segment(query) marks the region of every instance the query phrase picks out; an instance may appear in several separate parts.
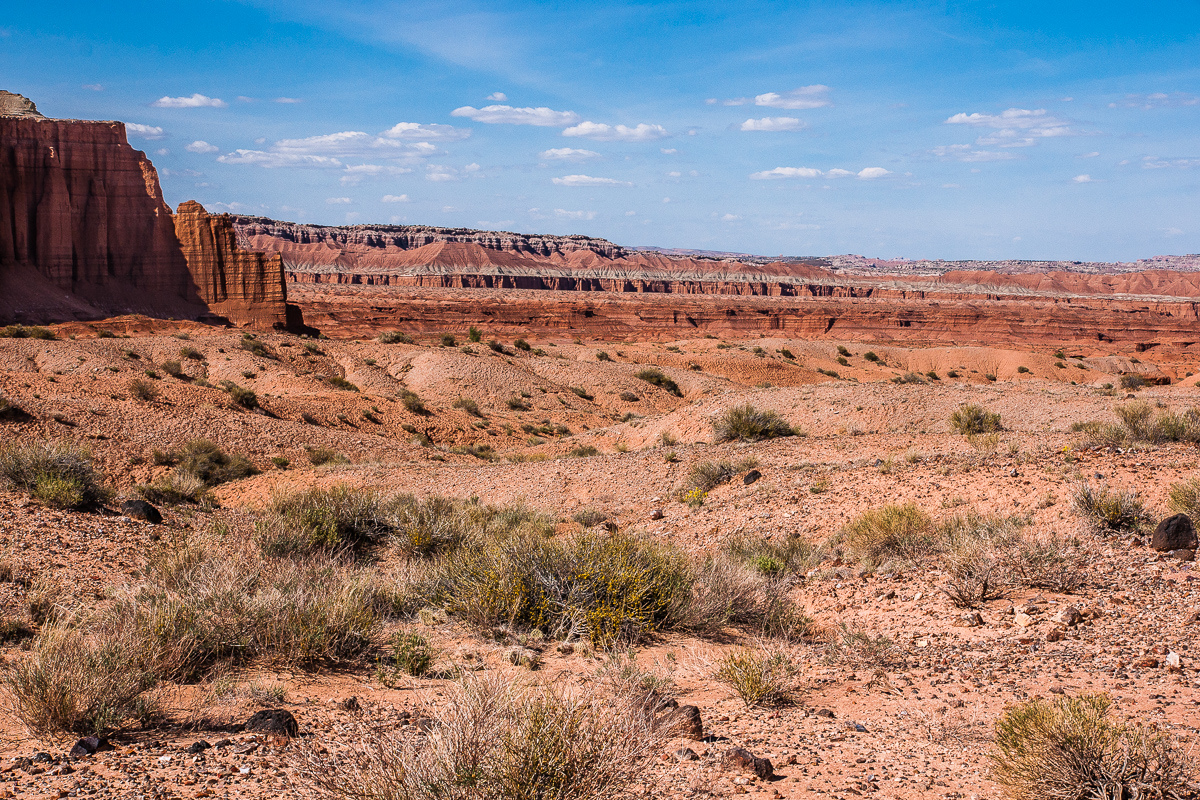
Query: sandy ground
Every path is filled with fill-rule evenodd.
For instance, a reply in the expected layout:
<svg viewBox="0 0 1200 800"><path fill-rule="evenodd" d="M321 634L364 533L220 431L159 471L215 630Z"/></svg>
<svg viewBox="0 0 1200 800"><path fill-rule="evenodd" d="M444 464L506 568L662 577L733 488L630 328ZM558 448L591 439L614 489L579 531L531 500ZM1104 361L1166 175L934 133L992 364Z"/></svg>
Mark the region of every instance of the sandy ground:
<svg viewBox="0 0 1200 800"><path fill-rule="evenodd" d="M105 513L57 512L15 491L0 492L0 554L10 574L0 585L4 616L30 624L29 597L49 593L62 608L93 607L138 578L154 546L225 521L240 536L275 491L336 484L527 505L565 520L584 507L606 510L621 527L707 553L741 533L824 540L863 510L910 500L939 520L968 512L1024 516L1036 538L1077 538L1088 552L1087 584L1072 596L1021 589L978 609L984 624L969 628L943 591L947 575L930 563L863 574L856 564L828 562L792 590L792 599L826 630L849 629L887 637L894 646L885 657L833 656L820 640L791 645L802 669L793 706L750 709L712 674L723 652L749 641L737 631L720 641L663 635L637 648L638 664L674 681L679 702L700 706L708 741L671 742L646 766L637 793L652 796L999 798L988 764L994 722L1007 703L1050 694L1105 691L1115 699L1117 715L1174 735L1187 751L1200 742L1196 575L1193 565L1154 553L1143 536L1099 537L1077 515L1070 498L1079 482L1137 491L1156 520L1166 515L1169 485L1196 475L1196 447L1174 444L1128 450L1080 450L1072 422L1111 420L1125 393L1104 388L1126 373L1173 377L1173 384L1143 388L1137 396L1178 412L1200 404L1200 391L1187 379L1200 357L1191 353L1053 352L969 347L914 349L876 345L837 343L765 338L638 343L529 338L530 351L459 341L447 348L427 336L412 345L261 334L265 357L243 348L240 333L130 318L96 326L61 326L59 340L0 340L0 393L29 416L2 422L5 443L46 436L85 442L121 493L169 471L154 464L154 452L202 436L249 457L263 473L218 487L220 510L166 509L162 526ZM64 759L74 739L37 741L8 712L0 713L0 797L306 797L290 756L300 747L336 747L354 736L362 717L399 724L436 710L444 682L410 678L385 686L368 660L315 674L251 670L159 692L164 719L113 736L114 750L75 761ZM543 668L532 673L505 664L501 647L452 622L417 625L451 663L472 663L522 679L587 686L603 662L593 654L546 651ZM754 444L712 444L711 420L722 410L742 402L776 410L807 435ZM698 509L674 499L693 463L748 459L763 477L747 485L739 477L713 490ZM950 430L948 415L968 401L1000 413L1006 429L993 439L972 442ZM291 743L241 731L238 723L263 706L288 708L300 721L301 737ZM719 767L721 753L737 745L772 760L779 777L766 781ZM635 377L652 365L677 382L681 398ZM259 410L234 406L221 380L256 391ZM350 463L314 467L307 462L309 448L333 449ZM131 397L132 380L145 379L159 390L151 401ZM1083 621L1064 627L1053 620L1068 605L1081 611ZM488 445L494 461L452 451L467 445ZM923 384L893 384L896 375L932 372ZM0 649L6 662L24 657L20 641ZM418 394L426 412L405 407L405 391ZM700 758L679 763L671 753L689 746ZM193 755L185 749L200 738L218 746ZM480 417L453 406L461 397L476 402ZM163 364L179 360L184 378L168 377ZM1179 654L1181 670L1164 667L1167 653ZM570 451L586 445L599 454L573 458ZM118 330L119 338L96 338L97 329ZM338 705L357 697L360 712Z"/></svg>

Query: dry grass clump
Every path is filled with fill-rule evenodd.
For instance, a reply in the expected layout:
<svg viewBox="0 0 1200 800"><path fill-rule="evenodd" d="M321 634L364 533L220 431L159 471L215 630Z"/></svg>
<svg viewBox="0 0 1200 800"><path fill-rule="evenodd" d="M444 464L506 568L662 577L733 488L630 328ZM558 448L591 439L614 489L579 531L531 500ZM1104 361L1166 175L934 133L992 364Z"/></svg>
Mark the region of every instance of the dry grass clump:
<svg viewBox="0 0 1200 800"><path fill-rule="evenodd" d="M1122 800L1129 798L1176 798L1190 795L1191 764L1165 735L1153 733L1144 728L1113 721L1108 714L1113 702L1106 696L1093 694L1044 700L1039 698L1009 708L996 723L995 750L991 756L993 775L1011 797L1026 800L1077 800L1083 798Z"/></svg>
<svg viewBox="0 0 1200 800"><path fill-rule="evenodd" d="M765 705L784 705L791 701L795 686L798 666L787 651L778 647L741 648L727 654L720 661L715 677L733 688L748 708Z"/></svg>
<svg viewBox="0 0 1200 800"><path fill-rule="evenodd" d="M1081 483L1076 489L1073 496L1073 503L1078 513L1098 530L1110 532L1126 532L1136 530L1148 520L1148 515L1136 492L1132 491L1111 491L1105 487L1097 489L1086 483Z"/></svg>
<svg viewBox="0 0 1200 800"><path fill-rule="evenodd" d="M470 415L480 418L484 417L484 413L480 410L476 401L472 399L460 396L453 402L452 406L463 410Z"/></svg>
<svg viewBox="0 0 1200 800"><path fill-rule="evenodd" d="M242 454L227 454L218 444L206 439L195 439L187 442L179 448L167 451L154 451L153 462L158 465L174 466L176 470L151 484L135 487L136 492L149 502L176 505L184 503L209 504L213 503L209 489L220 484L258 474L259 470Z"/></svg>
<svg viewBox="0 0 1200 800"><path fill-rule="evenodd" d="M1180 413L1164 410L1156 412L1155 406L1148 401L1140 400L1114 407L1114 411L1119 419L1119 424L1095 422L1073 423L1071 431L1084 434L1080 445L1086 447L1120 447L1136 444L1148 444L1155 445L1172 442L1200 443L1200 409L1193 408Z"/></svg>
<svg viewBox="0 0 1200 800"><path fill-rule="evenodd" d="M1194 521L1200 521L1200 478L1193 477L1184 481L1173 483L1169 490L1169 507L1175 513L1181 513L1185 514Z"/></svg>
<svg viewBox="0 0 1200 800"><path fill-rule="evenodd" d="M101 631L94 635L61 625L47 628L35 639L29 656L12 661L4 670L3 681L12 698L12 711L34 735L47 736L63 732L102 736L121 726L124 721L139 714L145 705L138 698L156 683L153 667L153 653L148 651L143 640L131 631Z"/></svg>
<svg viewBox="0 0 1200 800"><path fill-rule="evenodd" d="M425 416L430 414L423 401L415 392L406 389L401 392L400 397L401 402L408 411L420 416Z"/></svg>
<svg viewBox="0 0 1200 800"><path fill-rule="evenodd" d="M258 522L259 544L268 556L285 556L318 552L361 551L378 543L396 529L396 501L383 499L376 491L340 484L327 488L317 488L273 495L268 509Z"/></svg>
<svg viewBox="0 0 1200 800"><path fill-rule="evenodd" d="M342 464L349 463L349 460L341 454L329 448L315 447L305 447L306 456L312 466L320 466L330 464Z"/></svg>
<svg viewBox="0 0 1200 800"><path fill-rule="evenodd" d="M810 636L813 631L813 621L797 611L787 597L788 582L786 574L766 574L726 553L721 553L692 568L691 598L686 605L679 626L698 635L722 636L728 626L737 626L771 638L792 639Z"/></svg>
<svg viewBox="0 0 1200 800"><path fill-rule="evenodd" d="M938 544L932 518L913 503L901 505L888 505L866 511L846 525L841 532L840 541L852 557L871 563L879 563L892 559L916 561L929 556L937 551Z"/></svg>
<svg viewBox="0 0 1200 800"><path fill-rule="evenodd" d="M395 344L397 343L412 344L414 339L408 334L397 331L389 331L381 333L377 338L379 342L385 344Z"/></svg>
<svg viewBox="0 0 1200 800"><path fill-rule="evenodd" d="M428 557L455 550L466 540L471 524L470 516L460 505L444 497L432 496L420 501L407 498L400 501L393 501L393 528L391 541L404 555Z"/></svg>
<svg viewBox="0 0 1200 800"><path fill-rule="evenodd" d="M736 535L725 542L724 549L730 556L765 576L771 577L805 573L817 566L826 556L826 548L822 545L815 545L797 535L778 540L772 539L765 535Z"/></svg>
<svg viewBox="0 0 1200 800"><path fill-rule="evenodd" d="M394 800L435 800L455 798L478 800L549 799L558 800L594 800L624 796L630 785L642 774L641 762L665 742L670 733L623 698L611 699L541 687L526 688L487 678L470 678L453 687L446 705L430 712L437 722L424 737L408 737L385 725L364 725L346 751L326 756L311 748L303 755L298 772L322 797L334 800L362 800L367 797Z"/></svg>
<svg viewBox="0 0 1200 800"><path fill-rule="evenodd" d="M754 442L774 438L796 435L795 429L773 410L760 410L748 403L743 405L728 408L712 422L716 443L739 440Z"/></svg>
<svg viewBox="0 0 1200 800"><path fill-rule="evenodd" d="M130 382L129 387L130 395L135 399L145 402L150 402L155 400L159 395L159 389L155 384L148 380L141 378L135 378Z"/></svg>
<svg viewBox="0 0 1200 800"><path fill-rule="evenodd" d="M64 441L37 440L26 444L14 444L0 450L0 474L17 487L51 506L71 510L93 507L106 502L111 496L111 491L102 485L102 478L95 468L90 452L75 444Z"/></svg>
<svg viewBox="0 0 1200 800"><path fill-rule="evenodd" d="M691 489L696 489L702 492L707 492L730 481L734 476L757 466L758 460L752 457L748 457L735 462L698 462L690 468L681 494Z"/></svg>
<svg viewBox="0 0 1200 800"><path fill-rule="evenodd" d="M683 395L676 382L668 377L659 369L651 367L641 370L635 374L635 377L650 384L664 389L670 393L678 397L682 397Z"/></svg>
<svg viewBox="0 0 1200 800"><path fill-rule="evenodd" d="M1002 430L1001 419L998 413L991 412L976 404L964 404L954 411L949 418L950 426L955 432L966 435L990 433Z"/></svg>

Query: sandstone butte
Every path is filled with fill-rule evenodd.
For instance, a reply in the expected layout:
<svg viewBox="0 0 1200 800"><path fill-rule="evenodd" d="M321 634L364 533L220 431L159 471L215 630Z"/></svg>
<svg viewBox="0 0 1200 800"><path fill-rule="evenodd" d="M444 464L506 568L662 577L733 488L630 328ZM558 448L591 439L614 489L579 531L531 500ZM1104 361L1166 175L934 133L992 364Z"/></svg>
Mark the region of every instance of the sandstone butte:
<svg viewBox="0 0 1200 800"><path fill-rule="evenodd" d="M163 199L156 170L145 154L130 147L122 122L49 119L40 114L31 100L0 90L0 316L7 321L44 322L105 317L127 313L218 321L259 328L285 328L289 319L280 257L238 249L229 215L210 216L198 203L186 202L174 216Z"/></svg>

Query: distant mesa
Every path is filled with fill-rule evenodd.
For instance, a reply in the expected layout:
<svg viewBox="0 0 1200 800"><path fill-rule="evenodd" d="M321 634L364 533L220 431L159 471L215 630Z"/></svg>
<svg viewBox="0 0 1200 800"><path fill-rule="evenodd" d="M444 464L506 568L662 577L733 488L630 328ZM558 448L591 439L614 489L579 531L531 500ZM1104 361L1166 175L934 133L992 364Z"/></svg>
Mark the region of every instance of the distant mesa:
<svg viewBox="0 0 1200 800"><path fill-rule="evenodd" d="M0 91L0 321L44 323L131 313L226 322L240 326L284 328L288 323L286 288L279 258L240 250L228 215L211 216L197 203L183 203L177 217L164 202L156 170L145 154L129 146L123 122L49 119L38 112L34 103L21 95Z"/></svg>

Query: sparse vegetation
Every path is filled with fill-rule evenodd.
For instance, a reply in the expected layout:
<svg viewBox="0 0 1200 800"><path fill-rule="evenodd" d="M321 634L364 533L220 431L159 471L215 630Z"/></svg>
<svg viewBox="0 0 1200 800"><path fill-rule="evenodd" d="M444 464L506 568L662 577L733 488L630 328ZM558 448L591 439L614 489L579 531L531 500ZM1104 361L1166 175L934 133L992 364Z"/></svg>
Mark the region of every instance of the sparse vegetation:
<svg viewBox="0 0 1200 800"><path fill-rule="evenodd" d="M345 378L335 375L327 378L326 382L334 388L345 391L360 392L359 387Z"/></svg>
<svg viewBox="0 0 1200 800"><path fill-rule="evenodd" d="M1124 532L1136 530L1148 520L1148 516L1136 493L1132 491L1110 491L1106 486L1096 489L1087 483L1081 483L1074 492L1073 501L1076 511L1099 530L1109 532Z"/></svg>
<svg viewBox="0 0 1200 800"><path fill-rule="evenodd" d="M305 447L306 455L310 463L314 466L319 466L331 464L340 464L349 463L346 457L332 449L320 447Z"/></svg>
<svg viewBox="0 0 1200 800"><path fill-rule="evenodd" d="M863 354L863 358L869 362L876 363L881 361L880 357L872 351L868 351Z"/></svg>
<svg viewBox="0 0 1200 800"><path fill-rule="evenodd" d="M411 390L405 389L400 393L400 399L403 406L411 413L422 416L429 415L429 412L420 396Z"/></svg>
<svg viewBox="0 0 1200 800"><path fill-rule="evenodd" d="M949 418L951 429L957 433L968 435L990 433L1003 430L1000 415L975 404L964 404L954 411Z"/></svg>
<svg viewBox="0 0 1200 800"><path fill-rule="evenodd" d="M90 508L106 502L112 494L103 484L102 478L95 468L90 451L65 441L36 440L26 444L14 444L0 450L0 475L19 489L54 507L71 510Z"/></svg>
<svg viewBox="0 0 1200 800"><path fill-rule="evenodd" d="M790 654L782 648L742 648L728 654L720 661L716 675L717 679L730 685L749 708L764 705L783 705L791 701L798 669Z"/></svg>
<svg viewBox="0 0 1200 800"><path fill-rule="evenodd" d="M754 441L795 435L795 429L776 412L771 410L760 410L748 404L728 408L712 422L716 442L737 441Z"/></svg>
<svg viewBox="0 0 1200 800"><path fill-rule="evenodd" d="M159 395L159 390L157 386L150 381L140 378L134 378L129 385L129 390L132 397L140 401L147 402L153 402Z"/></svg>
<svg viewBox="0 0 1200 800"><path fill-rule="evenodd" d="M460 396L453 402L452 407L461 409L471 416L483 418L484 414L479 408L478 404L472 399Z"/></svg>
<svg viewBox="0 0 1200 800"><path fill-rule="evenodd" d="M686 481L685 491L689 489L698 489L706 493L719 486L730 481L734 476L753 468L758 463L755 459L749 458L735 463L723 461L719 462L705 461L694 464L689 471Z"/></svg>
<svg viewBox="0 0 1200 800"><path fill-rule="evenodd" d="M872 563L878 563L891 559L917 561L930 555L937 549L932 518L912 503L903 505L888 505L866 511L843 528L841 535L841 542L853 557Z"/></svg>
<svg viewBox="0 0 1200 800"><path fill-rule="evenodd" d="M455 347L457 343L454 336L450 334L443 334L440 340L442 347Z"/></svg>
<svg viewBox="0 0 1200 800"><path fill-rule="evenodd" d="M0 338L27 338L41 340L54 340L58 337L48 328L37 326L10 325L0 329Z"/></svg>
<svg viewBox="0 0 1200 800"><path fill-rule="evenodd" d="M568 451L568 456L572 458L587 458L599 455L599 451L595 446L589 445L577 445Z"/></svg>
<svg viewBox="0 0 1200 800"><path fill-rule="evenodd" d="M413 339L409 334L397 331L390 331L379 334L378 341L383 344L396 344L400 343L407 344L413 344Z"/></svg>
<svg viewBox="0 0 1200 800"><path fill-rule="evenodd" d="M682 397L682 393L676 383L665 375L662 371L656 368L646 368L635 374L635 377L650 384L664 389L677 397Z"/></svg>

